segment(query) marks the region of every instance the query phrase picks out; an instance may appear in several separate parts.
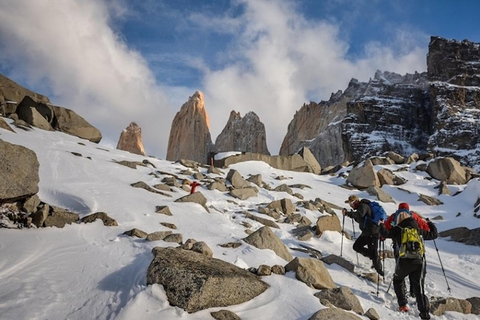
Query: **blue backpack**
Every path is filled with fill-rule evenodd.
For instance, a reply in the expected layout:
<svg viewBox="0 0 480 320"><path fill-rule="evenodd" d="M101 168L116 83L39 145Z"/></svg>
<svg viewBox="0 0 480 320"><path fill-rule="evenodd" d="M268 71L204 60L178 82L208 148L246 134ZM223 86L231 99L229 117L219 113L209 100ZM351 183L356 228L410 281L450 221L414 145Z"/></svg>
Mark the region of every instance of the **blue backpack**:
<svg viewBox="0 0 480 320"><path fill-rule="evenodd" d="M373 201L369 201L368 204L371 210L372 216L365 215L363 223L363 226L365 229L367 221L371 221L373 224L377 225L379 220L383 220L385 221L387 216L385 211L381 205L377 202Z"/></svg>

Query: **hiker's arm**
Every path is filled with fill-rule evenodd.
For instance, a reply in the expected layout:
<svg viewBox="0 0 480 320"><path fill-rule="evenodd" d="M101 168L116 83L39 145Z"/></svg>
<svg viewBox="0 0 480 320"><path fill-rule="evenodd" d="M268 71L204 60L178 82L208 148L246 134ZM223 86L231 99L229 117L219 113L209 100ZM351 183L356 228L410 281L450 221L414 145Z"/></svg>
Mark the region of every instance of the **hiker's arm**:
<svg viewBox="0 0 480 320"><path fill-rule="evenodd" d="M380 220L378 224L379 224L379 234L384 238L391 238L393 237L393 233L392 229L388 230L387 229L383 221L384 220Z"/></svg>
<svg viewBox="0 0 480 320"><path fill-rule="evenodd" d="M431 231L430 230L429 224L416 213L414 213L412 212L413 217L417 223L420 228L427 231Z"/></svg>
<svg viewBox="0 0 480 320"><path fill-rule="evenodd" d="M424 239L427 240L433 240L437 238L438 236L437 228L436 228L435 224L428 219L427 220L426 224L427 222L429 229L430 227L430 231L427 232L422 230L424 234L423 235Z"/></svg>

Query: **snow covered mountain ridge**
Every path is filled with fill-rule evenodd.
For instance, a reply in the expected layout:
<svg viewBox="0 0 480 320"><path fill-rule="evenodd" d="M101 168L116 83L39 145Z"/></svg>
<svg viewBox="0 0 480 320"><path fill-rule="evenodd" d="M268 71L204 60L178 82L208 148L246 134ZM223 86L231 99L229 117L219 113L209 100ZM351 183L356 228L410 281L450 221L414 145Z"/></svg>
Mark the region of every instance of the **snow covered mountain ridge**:
<svg viewBox="0 0 480 320"><path fill-rule="evenodd" d="M333 94L329 101L305 105L299 110L290 124L280 152L284 155L293 153L301 147L308 146L322 166L334 165L347 161L360 161L367 156L378 155L386 151L393 151L406 156L414 152L453 156L463 164L480 168L480 158L477 150L480 134L478 127L480 104L480 45L466 40L462 41L449 40L438 37L431 37L427 59L428 72L403 75L378 71L369 82L363 83L353 79L345 91Z"/></svg>

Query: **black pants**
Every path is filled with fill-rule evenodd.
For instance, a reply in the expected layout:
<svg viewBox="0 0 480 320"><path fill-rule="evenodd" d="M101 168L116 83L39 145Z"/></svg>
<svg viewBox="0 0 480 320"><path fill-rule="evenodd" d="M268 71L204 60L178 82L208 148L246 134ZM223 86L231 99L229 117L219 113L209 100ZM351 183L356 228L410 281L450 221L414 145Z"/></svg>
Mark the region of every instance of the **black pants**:
<svg viewBox="0 0 480 320"><path fill-rule="evenodd" d="M429 304L428 299L424 293L424 280L426 272L426 266L424 258L421 262L414 261L407 259L400 259L398 261L393 279L393 284L399 307L407 304L405 281L404 282L405 277L409 276L411 286L416 298L418 308L421 313L429 313Z"/></svg>
<svg viewBox="0 0 480 320"><path fill-rule="evenodd" d="M378 255L377 253L378 247L378 236L376 235L370 235L368 236L361 234L357 239L353 245L353 249L357 252L368 258L372 259L372 261L375 261Z"/></svg>

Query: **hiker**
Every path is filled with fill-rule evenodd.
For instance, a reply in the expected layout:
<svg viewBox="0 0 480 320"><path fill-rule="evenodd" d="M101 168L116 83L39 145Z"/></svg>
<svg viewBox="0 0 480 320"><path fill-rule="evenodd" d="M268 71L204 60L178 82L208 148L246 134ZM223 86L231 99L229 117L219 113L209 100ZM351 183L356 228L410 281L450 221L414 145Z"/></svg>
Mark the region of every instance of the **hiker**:
<svg viewBox="0 0 480 320"><path fill-rule="evenodd" d="M384 223L384 225L387 230L391 230L392 227L395 226L398 215L402 212L405 212L412 216L417 223L418 227L428 232L431 230L428 224L420 215L413 211L410 211L409 204L407 203L400 203L396 212L390 215ZM395 259L398 259L399 248L394 241L393 243L393 247ZM410 278L410 296L415 298L415 293L412 286L412 282ZM424 280L424 275L421 279Z"/></svg>
<svg viewBox="0 0 480 320"><path fill-rule="evenodd" d="M399 212L394 226L388 231L383 221L379 221L379 229L381 237L391 238L398 247L398 256L393 279L393 284L400 312L408 312L409 308L408 309L405 286L405 277L409 276L415 295L421 319L430 319L429 310L429 303L428 299L424 293L424 279L426 272L426 267L425 252L421 235L426 240L434 240L437 236L437 231L436 227L431 221L427 219L429 231L426 231L421 228L413 217L406 212Z"/></svg>
<svg viewBox="0 0 480 320"><path fill-rule="evenodd" d="M192 194L196 192L196 187L200 185L202 185L196 181L194 181L191 185L190 195L191 194Z"/></svg>
<svg viewBox="0 0 480 320"><path fill-rule="evenodd" d="M342 214L352 218L359 223L359 226L362 232L353 245L353 250L372 260L373 266L382 277L384 274L378 253L378 239L379 241L378 227L377 223L365 217L372 217L372 211L370 205L370 201L366 199L359 200L358 196L354 195L350 195L348 199L345 203L348 203L353 210L342 209Z"/></svg>
<svg viewBox="0 0 480 320"><path fill-rule="evenodd" d="M417 213L413 211L410 211L409 204L404 202L399 204L398 209L395 213L391 214L384 223L385 227L389 230L395 225L396 221L396 219L401 212L406 212L414 218L420 228L426 231L430 231L430 229L427 222Z"/></svg>

